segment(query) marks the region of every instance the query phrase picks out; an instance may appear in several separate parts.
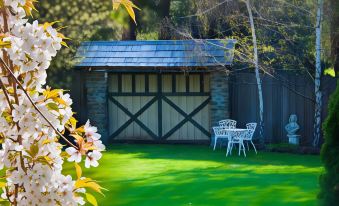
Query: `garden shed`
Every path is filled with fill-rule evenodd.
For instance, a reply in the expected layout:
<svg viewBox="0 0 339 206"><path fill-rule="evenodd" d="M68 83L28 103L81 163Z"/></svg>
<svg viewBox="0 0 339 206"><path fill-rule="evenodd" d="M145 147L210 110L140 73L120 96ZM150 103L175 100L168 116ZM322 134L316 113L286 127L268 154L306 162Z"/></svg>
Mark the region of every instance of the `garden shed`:
<svg viewBox="0 0 339 206"><path fill-rule="evenodd" d="M105 142L124 141L181 142L206 142L210 140L211 125L216 124L218 120L228 118L230 114L229 107L229 92L228 77L224 69L232 64L235 40L165 40L143 41L100 41L82 43L78 50L76 57L78 62L75 69L76 93L75 103L82 108L77 108L79 118L83 120L88 118L97 126Z"/></svg>

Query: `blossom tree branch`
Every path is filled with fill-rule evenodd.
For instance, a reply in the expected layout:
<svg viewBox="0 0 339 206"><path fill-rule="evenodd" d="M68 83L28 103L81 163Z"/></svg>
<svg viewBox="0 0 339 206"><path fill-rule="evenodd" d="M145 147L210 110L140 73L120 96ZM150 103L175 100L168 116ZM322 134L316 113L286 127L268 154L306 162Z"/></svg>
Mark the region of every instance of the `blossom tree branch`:
<svg viewBox="0 0 339 206"><path fill-rule="evenodd" d="M78 127L71 108L72 100L69 94L65 94L64 90L45 87L47 76L46 72L52 59L63 45L68 45L62 40L67 39L53 27L54 22L41 24L36 20L31 23L27 19L35 9L34 4L37 0L16 0L6 1L0 0L0 62L1 73L0 78L0 87L3 92L0 93L0 131L2 139L0 153L0 170L5 169L6 178L0 181L2 188L1 200L6 200L12 206L42 205L46 206L63 205L75 206L85 204L84 197L90 204L96 199L91 194L85 193L88 188L100 193L103 188L89 177L82 177L81 167L77 164L85 157L85 167L97 167L105 147L100 139L101 135L97 133L97 128L90 125L89 120L85 125ZM77 176L75 180L69 175L62 174L62 168L65 159L75 162ZM69 130L69 137L74 137L74 143L63 135L64 130ZM62 152L64 145L60 144L62 139L70 145Z"/></svg>
<svg viewBox="0 0 339 206"><path fill-rule="evenodd" d="M1 57L0 56L0 60L5 69L6 69L18 85L22 90L31 103L32 105L36 110L43 118L56 133L62 138L70 145L75 148L77 148L77 146L76 146L72 143L59 131L53 125L45 116L39 109L35 104L33 100L32 100L30 96L27 92L26 90L20 82L15 76L14 74L9 67ZM1 84L3 85L2 82Z"/></svg>

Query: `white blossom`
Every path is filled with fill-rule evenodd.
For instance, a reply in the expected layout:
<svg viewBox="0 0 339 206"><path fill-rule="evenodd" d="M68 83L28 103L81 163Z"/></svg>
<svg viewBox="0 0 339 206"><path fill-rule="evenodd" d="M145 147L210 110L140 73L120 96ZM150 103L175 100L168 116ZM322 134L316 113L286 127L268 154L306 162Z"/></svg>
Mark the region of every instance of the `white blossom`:
<svg viewBox="0 0 339 206"><path fill-rule="evenodd" d="M75 146L70 146L65 150L68 155L67 160L78 163L85 157L85 167L95 167L99 165L98 161L102 156L101 152L105 150L105 147L100 139L101 137L96 127L92 126L89 121L83 127L77 128L74 122L71 106L73 102L69 95L62 90L52 90L46 86L47 70L52 59L61 48L62 39L56 30L50 25L42 25L36 20L29 24L24 7L29 0L3 0L5 11L7 15L7 20L0 14L0 30L4 31L5 19L8 26L6 36L3 40L11 43L10 48L1 48L0 56L3 60L5 53L9 58L14 75L25 89L25 91L17 84L13 84L13 78L0 71L0 78L7 90L7 95L0 89L0 135L2 143L2 149L0 149L0 169L6 169L6 191L1 194L1 198L9 200L12 204L15 200L18 206L35 206L39 205L48 206L62 205L69 206L84 205L85 201L82 196L87 189L77 187L71 176L62 174L62 167L65 157L61 155L63 146L59 142L61 132L69 130L74 139ZM32 104L32 100L36 108Z"/></svg>
<svg viewBox="0 0 339 206"><path fill-rule="evenodd" d="M96 167L99 165L98 161L102 156L102 154L101 153L97 151L92 151L94 152L89 152L87 155L85 162L85 167L88 168L91 166Z"/></svg>
<svg viewBox="0 0 339 206"><path fill-rule="evenodd" d="M78 163L81 162L81 156L82 156L80 152L74 148L72 147L70 147L66 149L66 152L71 156L68 159L68 161L72 162L73 161Z"/></svg>

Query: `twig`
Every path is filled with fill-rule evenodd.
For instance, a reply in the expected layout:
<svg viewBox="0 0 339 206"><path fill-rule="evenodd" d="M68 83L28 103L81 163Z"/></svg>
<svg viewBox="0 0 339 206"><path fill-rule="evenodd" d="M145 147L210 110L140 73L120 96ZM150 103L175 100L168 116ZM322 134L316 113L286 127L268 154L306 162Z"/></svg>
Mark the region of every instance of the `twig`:
<svg viewBox="0 0 339 206"><path fill-rule="evenodd" d="M201 16L206 13L211 12L209 11L213 10L218 7L228 2L233 1L231 0L224 0L224 1L217 4L212 7L207 9L204 11L191 15L180 17L176 17L179 18L188 18L192 17Z"/></svg>
<svg viewBox="0 0 339 206"><path fill-rule="evenodd" d="M7 90L6 89L0 77L0 83L1 85L0 86L3 91L9 106L12 112L13 109L13 106L10 102L10 101Z"/></svg>

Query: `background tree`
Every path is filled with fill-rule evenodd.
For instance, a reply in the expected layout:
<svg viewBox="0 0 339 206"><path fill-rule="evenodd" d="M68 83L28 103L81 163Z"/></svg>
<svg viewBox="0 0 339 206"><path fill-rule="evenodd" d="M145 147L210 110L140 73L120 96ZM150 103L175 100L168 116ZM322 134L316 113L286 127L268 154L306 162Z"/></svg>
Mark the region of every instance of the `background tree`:
<svg viewBox="0 0 339 206"><path fill-rule="evenodd" d="M259 116L260 120L259 125L259 141L261 146L265 145L264 144L264 138L263 134L264 126L264 107L263 100L262 87L262 83L259 72L259 66L258 51L257 40L256 31L253 18L252 9L251 5L249 0L246 0L245 3L246 3L246 7L248 11L250 25L251 29L253 46L253 57L254 57L253 61L255 69L255 74L257 83L259 102Z"/></svg>
<svg viewBox="0 0 339 206"><path fill-rule="evenodd" d="M316 27L316 41L315 45L316 49L316 61L315 82L315 96L316 100L315 107L314 128L314 138L313 145L314 147L318 146L319 141L320 139L321 121L322 99L321 85L322 67L321 63L322 49L322 42L321 40L322 36L322 32L323 10L323 0L318 0L317 5Z"/></svg>
<svg viewBox="0 0 339 206"><path fill-rule="evenodd" d="M39 11L37 17L43 21L52 22L56 20L60 21L57 26L65 26L62 31L72 40L68 41L69 49L65 49L59 52L51 64L51 69L48 70L48 84L60 88L70 89L72 80L71 69L74 65L73 58L75 55L76 49L82 41L95 40L111 40L120 38L122 30L122 26L116 22L122 22L129 18L126 12L119 10L117 14L112 11L112 1L90 0L74 0L70 1L56 0L47 0L45 1L41 1L37 7Z"/></svg>

